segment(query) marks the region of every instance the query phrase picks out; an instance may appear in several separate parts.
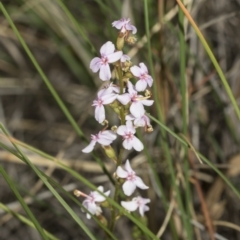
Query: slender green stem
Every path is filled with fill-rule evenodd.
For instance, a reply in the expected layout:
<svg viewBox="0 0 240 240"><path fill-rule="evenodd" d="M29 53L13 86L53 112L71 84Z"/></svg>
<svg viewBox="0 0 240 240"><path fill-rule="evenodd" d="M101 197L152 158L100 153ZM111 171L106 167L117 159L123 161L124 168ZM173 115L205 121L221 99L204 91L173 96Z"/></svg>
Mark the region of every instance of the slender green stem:
<svg viewBox="0 0 240 240"><path fill-rule="evenodd" d="M182 131L185 136L189 135L188 134L187 128L188 124L188 101L187 84L187 80L185 76L186 70L186 56L185 58L186 52L185 36L184 31L184 15L183 13L180 9L178 14L179 20L179 31L180 53L180 74L181 92L182 119ZM184 166L185 188L185 203L186 213L190 218L191 214L190 205L187 203L191 202L191 193L189 179L189 169L188 154L188 150L186 146L184 146ZM192 239L193 235L191 224L188 220L187 223L187 228L185 229L187 234L187 239Z"/></svg>

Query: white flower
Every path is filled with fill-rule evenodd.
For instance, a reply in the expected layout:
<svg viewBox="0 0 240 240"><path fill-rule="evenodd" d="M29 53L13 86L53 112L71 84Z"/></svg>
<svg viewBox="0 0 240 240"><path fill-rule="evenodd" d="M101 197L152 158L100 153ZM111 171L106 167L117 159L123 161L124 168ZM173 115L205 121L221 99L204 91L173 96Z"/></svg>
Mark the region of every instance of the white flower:
<svg viewBox="0 0 240 240"><path fill-rule="evenodd" d="M145 111L144 106L142 105L150 106L152 105L154 101L152 100L148 100L144 97L140 95L138 95L138 93L134 88L131 82L129 80L128 83L128 93L125 93L120 95L119 94L117 98L119 102L120 102L124 105L128 104L131 101L130 111L132 115L136 118L140 118L144 115Z"/></svg>
<svg viewBox="0 0 240 240"><path fill-rule="evenodd" d="M81 195L87 198L82 203L85 208L93 215L98 215L102 213L101 207L98 204L105 201L106 197L105 197L98 192L97 191L93 191L92 193L91 191L89 195L87 195L85 194L80 192L80 196ZM102 186L99 186L98 189L100 191L103 193L104 190ZM105 191L104 195L109 196L110 192L110 190L106 192ZM91 216L88 212L86 215L89 220L91 217ZM84 211L83 208L82 210Z"/></svg>
<svg viewBox="0 0 240 240"><path fill-rule="evenodd" d="M116 99L118 94L114 93L113 92L111 88L109 87L110 88L102 89L100 90L97 95L97 99L93 101L93 105L91 106L95 106L95 119L100 123L102 123L105 119L105 110L103 105L106 105L111 103Z"/></svg>
<svg viewBox="0 0 240 240"><path fill-rule="evenodd" d="M121 205L127 210L131 212L137 210L135 209L139 208L139 212L141 216L144 216L144 212L149 210L149 207L145 205L150 202L150 199L140 197L140 196L133 198L132 201L127 202L125 201L121 201Z"/></svg>
<svg viewBox="0 0 240 240"><path fill-rule="evenodd" d="M142 116L137 118L132 115L133 114L128 114L130 115L126 115L125 120L134 120L134 126L139 127L144 127L146 128L151 126L149 117L145 114Z"/></svg>
<svg viewBox="0 0 240 240"><path fill-rule="evenodd" d="M102 145L104 146L108 146L109 145L115 140L117 136L113 132L109 130L104 130L106 131L101 131L97 134L95 135L91 135L91 139L92 139L88 146L83 149L82 152L87 153L91 152L94 148L94 147L97 142Z"/></svg>
<svg viewBox="0 0 240 240"><path fill-rule="evenodd" d="M143 146L142 142L136 137L134 135L136 131L134 127L133 126L131 121L127 121L126 124L127 125L122 125L118 127L117 132L119 135L123 136L124 141L123 142L123 147L128 150L132 149L133 148L137 151L142 151L144 147Z"/></svg>
<svg viewBox="0 0 240 240"><path fill-rule="evenodd" d="M136 27L131 24L130 23L130 19L122 18L122 19L115 21L112 23L112 26L118 29L123 33L125 33L127 31L132 31L132 32L134 35L137 31Z"/></svg>
<svg viewBox="0 0 240 240"><path fill-rule="evenodd" d="M148 70L145 64L144 63L140 63L139 66L141 67L135 66L131 67L130 69L133 75L137 77L140 80L136 83L135 87L137 91L144 91L147 87L147 86L151 87L153 83L153 81L152 77L148 74Z"/></svg>
<svg viewBox="0 0 240 240"><path fill-rule="evenodd" d="M102 81L110 80L111 76L111 73L109 63L112 63L118 61L122 56L122 51L113 52L115 51L115 47L113 43L109 41L103 45L100 50L101 56L101 58L97 57L93 58L90 63L90 67L93 72L97 72L100 68L99 76Z"/></svg>
<svg viewBox="0 0 240 240"><path fill-rule="evenodd" d="M125 164L125 168L126 170L119 166L118 167L116 171L116 173L118 177L126 179L126 180L122 187L125 195L129 196L135 191L136 187L137 187L141 189L148 189L149 187L145 185L140 177L136 176L136 174L132 169L130 165L129 160L127 160Z"/></svg>

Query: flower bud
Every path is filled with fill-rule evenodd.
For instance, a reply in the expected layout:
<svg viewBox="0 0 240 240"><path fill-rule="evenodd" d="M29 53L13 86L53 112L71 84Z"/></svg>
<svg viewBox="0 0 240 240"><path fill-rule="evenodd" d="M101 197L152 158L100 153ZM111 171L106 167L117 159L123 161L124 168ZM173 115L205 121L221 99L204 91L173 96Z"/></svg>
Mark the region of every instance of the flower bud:
<svg viewBox="0 0 240 240"><path fill-rule="evenodd" d="M107 227L108 223L107 219L102 215L98 215L97 217L100 222L105 226Z"/></svg>
<svg viewBox="0 0 240 240"><path fill-rule="evenodd" d="M100 203L101 208L102 207L109 208L111 207L110 203L106 200L105 201Z"/></svg>
<svg viewBox="0 0 240 240"><path fill-rule="evenodd" d="M124 77L129 78L133 78L133 74L131 72L127 72L124 76Z"/></svg>
<svg viewBox="0 0 240 240"><path fill-rule="evenodd" d="M125 42L124 37L123 35L122 37L120 33L117 39L117 43L116 44L117 50L122 50L124 45L124 40Z"/></svg>
<svg viewBox="0 0 240 240"><path fill-rule="evenodd" d="M107 156L111 159L115 161L117 160L115 152L113 148L109 145L110 146L102 146Z"/></svg>

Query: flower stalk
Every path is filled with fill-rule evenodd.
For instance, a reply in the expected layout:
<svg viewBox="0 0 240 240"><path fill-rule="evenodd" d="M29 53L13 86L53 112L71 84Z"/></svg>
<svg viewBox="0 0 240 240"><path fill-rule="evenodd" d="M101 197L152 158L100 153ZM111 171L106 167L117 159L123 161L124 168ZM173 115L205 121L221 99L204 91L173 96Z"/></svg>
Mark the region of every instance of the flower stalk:
<svg viewBox="0 0 240 240"><path fill-rule="evenodd" d="M146 133L153 131L150 120L146 114L145 106L151 106L154 101L149 99L151 96L151 91L147 89L151 87L153 83L153 79L148 73L148 69L144 63L140 63L139 66L133 66L129 56L123 54L124 47L125 43L135 44L136 39L134 35L137 31L136 27L131 24L129 19L122 19L112 22L112 26L119 30L115 48L114 44L110 41L106 42L100 49L100 57L94 57L90 63L90 67L93 72L99 72L99 78L103 81L111 81L106 86L97 93L97 96L92 105L95 107L95 117L96 121L105 127L96 134L91 135L91 142L82 150L85 154L91 152L98 142L102 147L107 157L116 163L114 191L113 201L119 202L121 194L121 205L126 211L131 212L139 209L140 216L144 217L144 212L149 210L148 204L151 200L143 198L139 195L135 196L129 202L129 197L135 194L137 188L144 190L149 188L136 173L132 168L129 160L126 160L125 167L121 167L124 160L123 155L124 151L133 149L139 152L144 149L143 143L135 136L136 132L136 128L143 127ZM105 192L103 196L97 191L92 192L88 195L82 193L81 191L75 190L74 193L77 197L85 197L83 204L84 208L87 212L87 218L90 219L92 215L96 215L98 219L102 219L105 225L108 221L108 229L112 232L118 218L122 216L122 212L110 205L107 199L110 195L110 191ZM104 108L110 106L120 120L117 126L111 127L111 119L107 119ZM122 145L117 156L114 149L111 145L118 136L122 137ZM111 213L109 221L104 217L102 208L109 208ZM131 82L132 78L136 78L137 81L135 85ZM115 76L114 78L111 73L111 64L113 68ZM101 186L97 189L103 193L103 187Z"/></svg>

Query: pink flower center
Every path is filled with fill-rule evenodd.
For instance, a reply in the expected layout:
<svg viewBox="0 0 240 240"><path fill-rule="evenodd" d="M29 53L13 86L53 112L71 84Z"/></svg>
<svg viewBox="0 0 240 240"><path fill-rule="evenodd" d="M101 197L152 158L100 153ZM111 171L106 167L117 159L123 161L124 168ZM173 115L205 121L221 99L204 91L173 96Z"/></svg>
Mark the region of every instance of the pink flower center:
<svg viewBox="0 0 240 240"><path fill-rule="evenodd" d="M91 139L95 141L97 141L99 138L99 134L95 134L97 135L91 135Z"/></svg>
<svg viewBox="0 0 240 240"><path fill-rule="evenodd" d="M135 181L136 177L135 172L132 172L128 174L127 180L134 181Z"/></svg>
<svg viewBox="0 0 240 240"><path fill-rule="evenodd" d="M130 132L126 133L125 132L124 139L131 140L133 139L133 134Z"/></svg>
<svg viewBox="0 0 240 240"><path fill-rule="evenodd" d="M100 97L97 101L97 105L100 106L102 106L103 105L103 101Z"/></svg>
<svg viewBox="0 0 240 240"><path fill-rule="evenodd" d="M137 94L133 94L131 97L131 101L133 102L137 102Z"/></svg>
<svg viewBox="0 0 240 240"><path fill-rule="evenodd" d="M107 65L108 63L108 58L106 56L102 56L101 59L102 60L101 63L103 65Z"/></svg>
<svg viewBox="0 0 240 240"><path fill-rule="evenodd" d="M141 74L140 77L141 80L147 80L147 74Z"/></svg>

